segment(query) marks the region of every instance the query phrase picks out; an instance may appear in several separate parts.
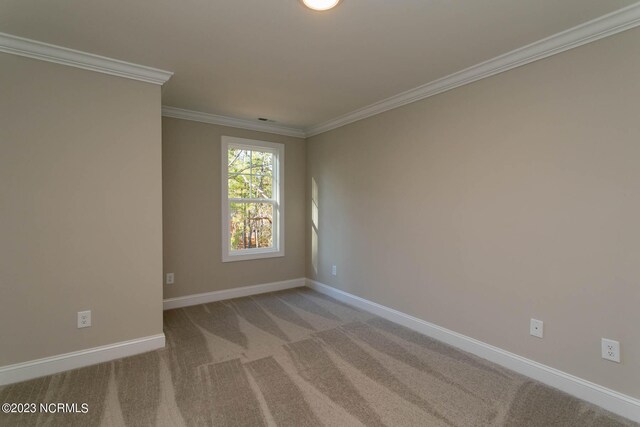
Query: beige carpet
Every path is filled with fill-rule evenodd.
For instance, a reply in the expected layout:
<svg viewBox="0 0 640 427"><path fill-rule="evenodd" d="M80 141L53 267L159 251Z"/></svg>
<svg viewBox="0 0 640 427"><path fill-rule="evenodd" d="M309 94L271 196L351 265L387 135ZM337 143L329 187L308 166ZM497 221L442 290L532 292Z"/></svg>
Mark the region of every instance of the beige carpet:
<svg viewBox="0 0 640 427"><path fill-rule="evenodd" d="M309 290L303 288L168 311L164 315L167 347L162 350L0 388L0 402L47 402L88 403L88 414L46 414L0 415L0 425L85 426L261 426L266 425L299 426L621 426L633 424L587 403L402 327Z"/></svg>

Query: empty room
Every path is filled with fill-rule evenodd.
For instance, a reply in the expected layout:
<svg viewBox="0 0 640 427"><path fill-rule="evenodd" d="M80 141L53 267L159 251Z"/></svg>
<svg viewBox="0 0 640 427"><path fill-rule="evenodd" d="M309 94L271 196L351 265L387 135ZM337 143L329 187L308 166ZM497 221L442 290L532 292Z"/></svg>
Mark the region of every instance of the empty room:
<svg viewBox="0 0 640 427"><path fill-rule="evenodd" d="M640 427L640 3L635 0L47 0L1 0L0 9L0 426L456 426Z"/></svg>

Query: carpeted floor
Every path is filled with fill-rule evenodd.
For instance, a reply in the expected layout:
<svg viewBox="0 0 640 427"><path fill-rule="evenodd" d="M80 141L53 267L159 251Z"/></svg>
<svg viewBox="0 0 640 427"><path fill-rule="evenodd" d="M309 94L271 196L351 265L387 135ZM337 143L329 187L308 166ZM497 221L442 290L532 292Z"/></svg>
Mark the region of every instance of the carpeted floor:
<svg viewBox="0 0 640 427"><path fill-rule="evenodd" d="M87 426L207 426L320 426L624 426L633 424L592 405L397 325L304 288L173 310L164 313L167 347L162 350L0 388L0 402L68 402L87 403L90 410L85 414L46 414L0 415L0 425Z"/></svg>

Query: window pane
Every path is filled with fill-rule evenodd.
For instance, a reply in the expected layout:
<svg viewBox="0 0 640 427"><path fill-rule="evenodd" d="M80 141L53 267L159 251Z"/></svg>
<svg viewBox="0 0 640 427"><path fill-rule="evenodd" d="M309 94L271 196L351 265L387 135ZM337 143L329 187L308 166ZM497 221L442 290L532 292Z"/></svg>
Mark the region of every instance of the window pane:
<svg viewBox="0 0 640 427"><path fill-rule="evenodd" d="M228 151L228 162L229 168L228 170L229 174L238 173L244 173L249 174L251 167L251 151L234 148L230 148Z"/></svg>
<svg viewBox="0 0 640 427"><path fill-rule="evenodd" d="M273 172L273 154L268 152L254 151L252 153L253 158L252 161L252 175L267 175L272 176Z"/></svg>
<svg viewBox="0 0 640 427"><path fill-rule="evenodd" d="M243 175L237 174L228 176L228 198L250 198L250 190L251 176L242 174Z"/></svg>
<svg viewBox="0 0 640 427"><path fill-rule="evenodd" d="M270 203L230 203L230 242L231 250L239 250L255 248L273 248L273 205Z"/></svg>
<svg viewBox="0 0 640 427"><path fill-rule="evenodd" d="M273 196L273 191L272 189L273 185L273 181L271 176L252 176L252 186L253 190L252 197L255 198L260 198L271 199Z"/></svg>
<svg viewBox="0 0 640 427"><path fill-rule="evenodd" d="M255 207L255 214L252 218L251 225L252 229L255 234L255 239L259 248L273 248L273 205L269 203L257 203L252 205Z"/></svg>
<svg viewBox="0 0 640 427"><path fill-rule="evenodd" d="M248 240L246 230L247 230L245 218L246 218L246 204L235 203L231 203L229 211L230 219L229 223L230 231L230 246L231 250L235 250L244 249L247 245Z"/></svg>

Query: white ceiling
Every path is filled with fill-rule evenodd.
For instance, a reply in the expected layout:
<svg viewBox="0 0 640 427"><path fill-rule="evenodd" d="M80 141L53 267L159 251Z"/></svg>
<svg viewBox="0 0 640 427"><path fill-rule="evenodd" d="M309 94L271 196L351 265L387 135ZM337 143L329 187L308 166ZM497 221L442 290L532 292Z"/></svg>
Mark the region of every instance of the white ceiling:
<svg viewBox="0 0 640 427"><path fill-rule="evenodd" d="M7 33L126 61L172 71L174 75L163 89L163 105L251 120L266 117L286 126L307 128L447 75L634 3L636 0L345 0L333 10L321 13L308 10L297 0L122 0L95 1L78 0L1 0L0 5L0 32Z"/></svg>

